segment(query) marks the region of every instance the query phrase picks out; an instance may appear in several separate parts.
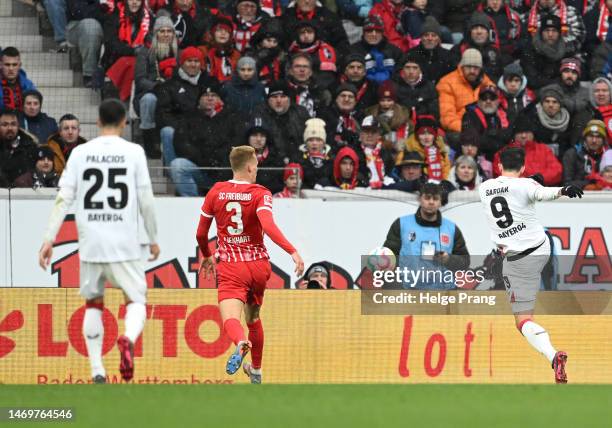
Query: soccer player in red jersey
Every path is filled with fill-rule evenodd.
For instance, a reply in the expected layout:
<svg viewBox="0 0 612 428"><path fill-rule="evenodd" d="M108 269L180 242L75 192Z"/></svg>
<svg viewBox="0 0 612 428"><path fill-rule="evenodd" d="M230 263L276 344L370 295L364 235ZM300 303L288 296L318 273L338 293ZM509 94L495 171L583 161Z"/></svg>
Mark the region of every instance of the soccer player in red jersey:
<svg viewBox="0 0 612 428"><path fill-rule="evenodd" d="M226 363L226 373L233 374L239 369L246 354L252 351L252 364L245 363L244 368L252 383L261 383L261 367L264 339L263 327L259 315L266 285L271 273L269 257L263 241L264 233L291 256L295 264L295 271L298 277L302 276L304 268L303 260L297 251L285 238L274 222L272 212L272 196L270 191L263 186L255 184L258 163L254 149L248 145L232 148L230 155L230 162L233 173L233 180L216 183L208 193L203 204L196 237L203 257L200 269L206 275L216 273L218 288L218 299L224 330L237 347ZM217 262L215 267L214 259L208 248L208 232L214 217L217 227L217 250L214 256ZM249 333L247 341L240 319L243 309Z"/></svg>

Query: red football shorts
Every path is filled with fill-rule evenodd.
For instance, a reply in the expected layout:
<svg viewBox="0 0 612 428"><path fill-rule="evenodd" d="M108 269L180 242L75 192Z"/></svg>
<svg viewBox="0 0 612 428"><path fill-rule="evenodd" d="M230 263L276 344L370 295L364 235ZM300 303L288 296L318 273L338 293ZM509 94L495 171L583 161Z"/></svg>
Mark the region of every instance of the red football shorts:
<svg viewBox="0 0 612 428"><path fill-rule="evenodd" d="M271 266L268 259L259 259L251 262L220 262L216 265L216 269L218 288L218 302L228 299L238 299L247 304L262 306L266 284L271 274Z"/></svg>

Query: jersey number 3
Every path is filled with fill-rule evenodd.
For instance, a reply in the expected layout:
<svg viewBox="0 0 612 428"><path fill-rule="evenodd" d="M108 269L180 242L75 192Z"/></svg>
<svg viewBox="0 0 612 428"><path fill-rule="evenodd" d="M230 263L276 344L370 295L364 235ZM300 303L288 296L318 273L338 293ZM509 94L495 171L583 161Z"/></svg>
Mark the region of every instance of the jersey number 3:
<svg viewBox="0 0 612 428"><path fill-rule="evenodd" d="M127 174L127 168L112 168L108 170L108 189L120 190L120 199L118 200L113 196L106 199L110 208L115 209L121 209L125 208L128 202L128 188L127 183L117 182L116 178ZM86 192L84 200L84 208L93 210L104 209L104 201L95 201L94 196L102 187L104 183L104 175L101 169L89 168L83 172L83 180L88 181L93 178L94 182L90 189Z"/></svg>
<svg viewBox="0 0 612 428"><path fill-rule="evenodd" d="M235 211L235 214L230 217L231 221L236 224L236 228L229 226L227 228L228 233L231 235L238 235L242 234L244 230L244 226L242 220L242 208L239 202L230 202L226 204L226 211L230 212L231 211Z"/></svg>
<svg viewBox="0 0 612 428"><path fill-rule="evenodd" d="M513 223L513 218L506 199L500 196L492 198L490 204L492 214L495 218L499 219L496 223L500 228L504 229L510 227Z"/></svg>

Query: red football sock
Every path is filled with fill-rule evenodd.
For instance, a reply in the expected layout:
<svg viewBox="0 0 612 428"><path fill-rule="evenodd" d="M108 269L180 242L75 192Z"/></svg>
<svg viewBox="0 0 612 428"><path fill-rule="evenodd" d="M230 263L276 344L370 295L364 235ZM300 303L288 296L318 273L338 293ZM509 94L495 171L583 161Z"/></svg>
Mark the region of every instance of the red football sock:
<svg viewBox="0 0 612 428"><path fill-rule="evenodd" d="M249 331L249 335L248 337L252 344L251 354L252 366L257 369L261 368L262 359L263 353L264 337L264 333L263 326L260 319L251 324L247 324Z"/></svg>
<svg viewBox="0 0 612 428"><path fill-rule="evenodd" d="M232 341L236 346L241 341L246 340L244 332L239 320L234 318L229 318L223 323L224 330L227 335Z"/></svg>

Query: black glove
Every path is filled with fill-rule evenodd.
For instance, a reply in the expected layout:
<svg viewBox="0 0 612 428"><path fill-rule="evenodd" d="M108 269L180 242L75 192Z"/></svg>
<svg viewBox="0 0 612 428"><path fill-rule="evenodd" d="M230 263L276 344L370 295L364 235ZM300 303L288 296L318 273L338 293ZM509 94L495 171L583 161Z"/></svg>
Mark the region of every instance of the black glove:
<svg viewBox="0 0 612 428"><path fill-rule="evenodd" d="M577 197L582 198L583 194L584 194L583 190L578 187L573 185L568 185L570 186L566 186L561 189L561 194L570 198L575 198Z"/></svg>
<svg viewBox="0 0 612 428"><path fill-rule="evenodd" d="M544 178L542 174L538 173L537 173L527 177L531 179L532 179L540 184L540 185L544 185Z"/></svg>

